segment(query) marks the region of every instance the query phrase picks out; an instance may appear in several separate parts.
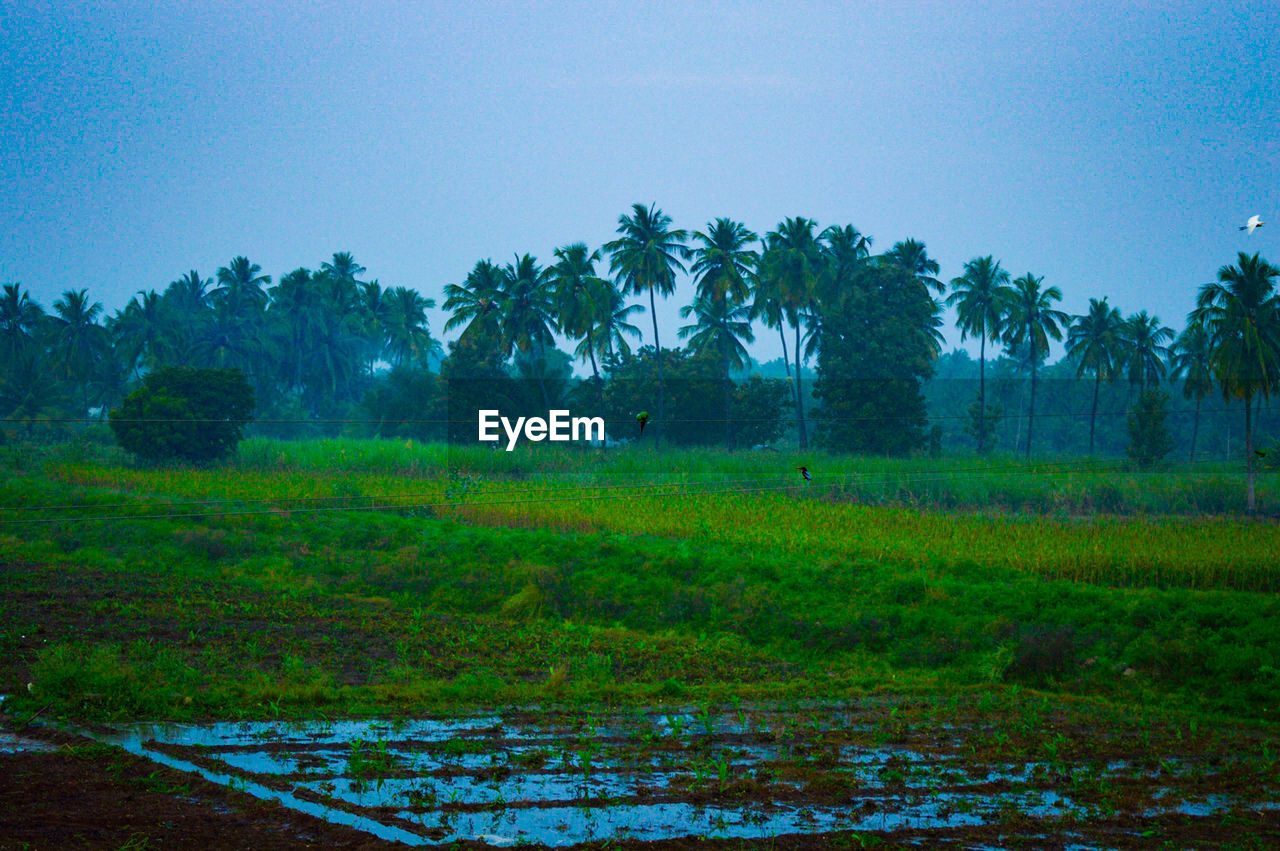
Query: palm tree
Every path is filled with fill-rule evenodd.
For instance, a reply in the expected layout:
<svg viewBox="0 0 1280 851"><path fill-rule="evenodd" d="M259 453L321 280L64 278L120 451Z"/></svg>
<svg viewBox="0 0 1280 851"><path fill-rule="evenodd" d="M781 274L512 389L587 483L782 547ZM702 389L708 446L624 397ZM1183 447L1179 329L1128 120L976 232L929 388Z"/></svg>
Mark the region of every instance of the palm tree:
<svg viewBox="0 0 1280 851"><path fill-rule="evenodd" d="M610 255L610 273L616 276L623 295L639 295L647 290L649 295L658 383L657 415L655 441L660 436L665 414L662 358L656 315L656 293L668 296L674 292L676 271L686 271L682 261L690 258L692 252L684 245L688 234L682 229L671 230L672 219L652 204L648 209L636 202L632 207L632 215L620 215L617 231L619 238L605 244L604 248Z"/></svg>
<svg viewBox="0 0 1280 851"><path fill-rule="evenodd" d="M645 311L642 304L627 305L624 297L613 282L601 278L602 286L593 298L596 306L592 319L592 324L587 334L575 350L575 356L581 358L589 355L592 359L593 375L599 384L599 377L594 358L596 354L607 361L615 357L629 357L632 351L625 337L630 336L637 338L642 336L640 330L628 321L632 314Z"/></svg>
<svg viewBox="0 0 1280 851"><path fill-rule="evenodd" d="M1193 463L1197 439L1201 402L1213 391L1213 350L1210 337L1203 323L1199 321L1190 321L1185 329L1177 338L1170 349L1170 377L1174 380L1183 380L1183 398L1195 398L1195 411L1189 458Z"/></svg>
<svg viewBox="0 0 1280 851"><path fill-rule="evenodd" d="M601 260L600 251L591 251L585 243L578 242L554 250L557 261L548 271L558 329L570 339L581 341L574 355L590 360L594 377L598 382L599 372L591 332L601 311L607 307L607 283L597 275L595 264Z"/></svg>
<svg viewBox="0 0 1280 851"><path fill-rule="evenodd" d="M211 318L209 293L213 285L213 278L201 278L197 270L191 270L188 274L170 283L162 295L161 305L166 316L169 328L169 361L181 365L189 365L196 340L201 336L203 327Z"/></svg>
<svg viewBox="0 0 1280 851"><path fill-rule="evenodd" d="M531 357L531 365L536 366L539 388L545 404L551 406L545 383L545 349L555 344L553 330L555 323L549 270L543 269L532 256L526 253L504 268L502 293L503 351L508 356L517 351Z"/></svg>
<svg viewBox="0 0 1280 851"><path fill-rule="evenodd" d="M116 350L122 357L127 372L137 375L140 367L155 369L167 358L172 327L163 305L163 298L152 290L138 292L122 311L108 321L107 326Z"/></svg>
<svg viewBox="0 0 1280 851"><path fill-rule="evenodd" d="M503 271L488 259L478 261L462 285L446 284L443 289L446 299L442 307L452 314L443 328L446 332L460 326L465 326L461 336L481 336L493 341L496 348L501 346L503 320L501 304L503 284Z"/></svg>
<svg viewBox="0 0 1280 851"><path fill-rule="evenodd" d="M750 358L742 341L753 342L749 307L734 304L728 299L698 294L692 303L680 309L681 318L696 317L696 324L682 326L678 332L680 339L689 339L689 346L696 352L714 351L720 353L724 394L723 405L724 430L726 447L731 446L731 393L732 389L731 370L743 368Z"/></svg>
<svg viewBox="0 0 1280 851"><path fill-rule="evenodd" d="M386 317L386 354L393 366L400 366L409 361L417 361L425 367L431 354L440 350L440 344L432 338L429 332L426 310L435 307L434 300L422 297L416 290L401 286L388 290L384 299L387 304Z"/></svg>
<svg viewBox="0 0 1280 851"><path fill-rule="evenodd" d="M1167 343L1174 339L1174 330L1161 326L1158 316L1148 316L1146 310L1128 317L1124 322L1123 335L1126 352L1129 383L1138 385L1140 392L1145 390L1148 383L1156 384L1166 376L1165 360L1169 352Z"/></svg>
<svg viewBox="0 0 1280 851"><path fill-rule="evenodd" d="M269 326L277 358L283 367L282 377L285 387L290 390L303 390L305 372L315 346L315 340L322 333L323 319L320 293L318 283L309 269L299 268L281 277L278 285L270 291L271 301L268 311Z"/></svg>
<svg viewBox="0 0 1280 851"><path fill-rule="evenodd" d="M986 452L985 345L988 339L994 342L1002 337L1014 294L1008 285L1010 275L989 255L971 260L965 264L963 275L951 281L952 293L945 302L957 308L958 324L962 341L970 334L980 337L980 385L978 403L978 451Z"/></svg>
<svg viewBox="0 0 1280 851"><path fill-rule="evenodd" d="M24 292L20 283L8 283L3 286L3 293L0 297L0 355L6 364L15 363L19 355L30 348L35 342L37 332L44 316L44 310Z"/></svg>
<svg viewBox="0 0 1280 851"><path fill-rule="evenodd" d="M750 293L750 276L758 261L758 253L745 247L758 240L758 236L741 223L722 217L708 223L707 232L697 231L692 236L698 244L692 251L693 262L689 270L695 275L695 285L699 295L727 301L734 306L744 304Z"/></svg>
<svg viewBox="0 0 1280 851"><path fill-rule="evenodd" d="M1089 371L1096 376L1091 413L1089 448L1089 453L1093 454L1097 407L1101 380L1111 382L1119 370L1123 356L1123 320L1118 310L1109 306L1105 297L1100 300L1091 298L1088 314L1076 317L1068 332L1066 350L1077 363L1077 378Z"/></svg>
<svg viewBox="0 0 1280 851"><path fill-rule="evenodd" d="M765 270L762 264L758 264L756 270L751 276L751 321L762 320L767 328L777 328L782 346L784 368L788 382L792 380L785 331L785 322L781 292L778 281Z"/></svg>
<svg viewBox="0 0 1280 851"><path fill-rule="evenodd" d="M48 318L52 334L52 353L57 369L63 377L80 386L82 393L82 412L87 414L89 406L88 397L89 383L97 362L102 356L108 342L105 329L96 322L103 309L101 303L89 301L86 289L65 291L60 299L53 304L54 315Z"/></svg>
<svg viewBox="0 0 1280 851"><path fill-rule="evenodd" d="M922 284L935 290L940 294L945 293L946 285L936 277L940 270L939 264L929 257L924 244L910 238L896 244L881 257L882 261L901 267L910 273Z"/></svg>
<svg viewBox="0 0 1280 851"><path fill-rule="evenodd" d="M1061 291L1055 286L1040 290L1043 278L1028 273L1012 282L1016 294L1012 303L1008 323L1007 342L1015 346L1029 347L1031 374L1026 458L1030 458L1033 432L1037 366L1048 355L1050 338L1061 342L1064 330L1071 318L1064 312L1053 308L1052 304L1061 300Z"/></svg>
<svg viewBox="0 0 1280 851"><path fill-rule="evenodd" d="M807 433L803 407L803 394L801 380L801 325L804 314L812 305L818 278L823 266L821 247L814 233L817 223L813 220L801 217L783 219L776 230L768 233L765 240L765 251L761 260L765 277L771 279L778 295L780 312L795 328L795 386L800 448L807 448Z"/></svg>
<svg viewBox="0 0 1280 851"><path fill-rule="evenodd" d="M1238 398L1244 401L1247 469L1247 506L1250 513L1256 510L1255 494L1256 462L1253 449L1253 400L1255 396L1267 396L1280 380L1280 297L1277 293L1275 280L1280 271L1256 254L1250 256L1240 251L1236 264L1220 267L1217 282L1202 286L1189 320L1202 323L1210 337L1213 352L1212 363L1225 399Z"/></svg>
<svg viewBox="0 0 1280 851"><path fill-rule="evenodd" d="M244 256L236 256L227 267L220 267L217 272L218 287L210 295L216 305L221 303L226 304L232 315L240 316L251 310L256 311L265 308L268 298L263 287L271 283L270 276L260 275L261 267L251 262Z"/></svg>

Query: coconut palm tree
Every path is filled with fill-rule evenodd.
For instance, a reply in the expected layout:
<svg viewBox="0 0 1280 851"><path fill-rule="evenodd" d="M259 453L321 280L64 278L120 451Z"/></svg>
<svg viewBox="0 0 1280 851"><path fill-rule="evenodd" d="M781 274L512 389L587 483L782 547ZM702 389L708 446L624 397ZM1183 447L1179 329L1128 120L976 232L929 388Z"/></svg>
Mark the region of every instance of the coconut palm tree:
<svg viewBox="0 0 1280 851"><path fill-rule="evenodd" d="M434 300L422 297L417 291L401 285L388 290L384 297L386 305L386 354L393 366L400 366L407 362L417 361L425 367L431 354L441 351L440 343L430 336L426 310L435 307Z"/></svg>
<svg viewBox="0 0 1280 851"><path fill-rule="evenodd" d="M1201 405L1202 401L1213 391L1213 352L1210 336L1201 321L1191 321L1170 347L1170 379L1183 381L1183 398L1195 399L1195 410L1189 460L1194 463Z"/></svg>
<svg viewBox="0 0 1280 851"><path fill-rule="evenodd" d="M652 204L647 209L640 203L633 204L631 215L620 215L617 231L619 238L605 244L604 250L610 254L610 273L615 276L624 295L639 295L647 291L649 295L658 383L657 413L655 440L659 439L665 414L662 357L656 314L656 295L670 296L675 290L675 273L687 271L681 261L690 259L691 253L685 244L687 233L681 229L671 229L672 219Z"/></svg>
<svg viewBox="0 0 1280 851"><path fill-rule="evenodd" d="M1009 285L1009 274L989 255L971 260L965 264L963 275L951 281L952 294L946 299L947 305L956 307L962 342L969 334L980 338L980 384L978 402L978 449L980 453L986 451L985 354L986 341L998 341L1004 332L1014 294Z"/></svg>
<svg viewBox="0 0 1280 851"><path fill-rule="evenodd" d="M939 264L929 257L924 244L911 238L897 243L881 257L882 261L898 266L906 270L925 286L934 289L940 294L945 293L946 285L936 277L940 270Z"/></svg>
<svg viewBox="0 0 1280 851"><path fill-rule="evenodd" d="M44 316L44 312L40 305L30 298L29 292L23 292L21 283L8 283L3 286L3 292L0 296L0 354L5 364L15 363L19 355L34 346L39 328Z"/></svg>
<svg viewBox="0 0 1280 851"><path fill-rule="evenodd" d="M53 306L54 314L48 318L51 335L51 350L56 370L65 378L81 389L82 413L87 414L89 406L89 383L97 362L101 358L109 343L106 331L97 321L103 310L101 303L89 301L86 289L65 291Z"/></svg>
<svg viewBox="0 0 1280 851"><path fill-rule="evenodd" d="M575 350L575 356L581 358L590 356L592 360L593 375L598 384L600 378L595 362L595 354L607 362L614 357L629 357L632 351L625 337L641 338L641 331L628 321L632 314L645 311L642 304L627 305L624 297L615 284L607 279L600 279L602 285L593 298L596 308L591 326L587 334Z"/></svg>
<svg viewBox="0 0 1280 851"><path fill-rule="evenodd" d="M211 318L210 292L213 286L213 278L202 278L196 270L192 270L187 274L170 283L162 295L161 306L166 316L169 328L169 347L166 362L177 365L191 365L194 345L203 332L203 327Z"/></svg>
<svg viewBox="0 0 1280 851"><path fill-rule="evenodd" d="M1100 385L1103 380L1112 381L1122 365L1124 352L1123 329L1124 322L1118 310L1109 306L1106 297L1102 299L1091 299L1088 313L1075 318L1068 331L1066 348L1068 353L1077 363L1077 377L1083 376L1086 371L1094 373L1095 383L1091 412L1089 446L1089 453L1093 454L1097 407Z"/></svg>
<svg viewBox="0 0 1280 851"><path fill-rule="evenodd" d="M695 353L715 351L721 359L723 390L723 420L726 447L731 445L731 393L732 389L731 370L743 368L750 359L743 342L753 342L749 308L742 305L735 305L727 298L716 298L711 295L698 294L692 303L680 308L681 318L695 317L695 324L683 326L677 331L681 339L689 339L689 346Z"/></svg>
<svg viewBox="0 0 1280 851"><path fill-rule="evenodd" d="M517 256L514 264L509 264L504 268L501 300L503 352L509 356L516 351L528 357L528 365L534 367L544 403L550 408L550 401L545 382L545 352L548 346L554 346L554 332L555 322L549 271L542 268L532 256L527 254Z"/></svg>
<svg viewBox="0 0 1280 851"><path fill-rule="evenodd" d="M1033 433L1037 367L1049 353L1049 338L1060 342L1063 337L1063 330L1070 322L1069 314L1051 307L1063 297L1056 285L1041 290L1042 278L1029 273L1013 281L1015 294L1008 319L1006 341L1014 347L1028 347L1030 362L1030 395L1026 457L1030 458Z"/></svg>
<svg viewBox="0 0 1280 851"><path fill-rule="evenodd" d="M802 217L785 218L775 230L768 233L765 239L765 250L761 260L764 276L772 280L778 296L780 312L795 328L795 394L800 448L807 448L807 432L803 406L803 393L801 379L801 325L806 312L812 305L818 280L824 264L821 247L815 235L816 221Z"/></svg>
<svg viewBox="0 0 1280 851"><path fill-rule="evenodd" d="M1145 390L1148 383L1157 384L1166 376L1165 359L1169 353L1168 343L1174 339L1174 331L1161 325L1158 317L1149 315L1145 310L1127 317L1124 323L1122 337L1124 343L1128 377L1130 384L1136 384L1140 392Z"/></svg>
<svg viewBox="0 0 1280 851"><path fill-rule="evenodd" d="M216 275L218 287L209 294L215 305L225 304L233 316L244 316L264 309L268 301L268 297L264 287L272 282L270 276L260 275L261 267L251 262L244 256L234 257L229 265L218 269Z"/></svg>
<svg viewBox="0 0 1280 851"><path fill-rule="evenodd" d="M778 331L782 348L784 367L788 383L791 382L790 363L785 332L785 319L782 304L781 290L776 279L765 270L763 266L758 264L756 269L750 277L751 320L762 320L767 328L774 328Z"/></svg>
<svg viewBox="0 0 1280 851"><path fill-rule="evenodd" d="M1196 306L1188 320L1202 323L1210 337L1213 354L1212 365L1225 399L1236 398L1244 401L1247 469L1247 506L1250 513L1256 510L1255 490L1256 461L1253 449L1253 398L1268 395L1280 382L1280 300L1275 281L1280 271L1256 254L1250 256L1240 251L1236 265L1222 266L1218 272L1218 282L1204 285L1198 294Z"/></svg>
<svg viewBox="0 0 1280 851"><path fill-rule="evenodd" d="M446 297L443 308L452 314L443 327L446 332L458 327L463 327L462 337L479 336L492 341L495 347L501 347L503 321L501 300L504 283L502 269L486 259L478 261L462 285L446 284L443 289Z"/></svg>
<svg viewBox="0 0 1280 851"><path fill-rule="evenodd" d="M107 321L106 325L116 351L124 362L125 370L137 377L140 368L155 369L165 361L170 349L172 327L163 305L163 298L152 290L138 292L125 308Z"/></svg>
<svg viewBox="0 0 1280 851"><path fill-rule="evenodd" d="M601 312L609 307L609 289L613 286L597 275L595 264L601 261L600 251L591 251L585 243L578 242L555 249L556 262L548 270L558 330L570 339L579 341L574 355L580 359L589 359L594 379L598 382L599 374L594 343L591 332Z"/></svg>
<svg viewBox="0 0 1280 851"><path fill-rule="evenodd" d="M758 236L741 223L722 217L708 223L706 232L694 231L693 238L697 244L692 250L693 262L689 270L695 277L697 294L713 299L727 300L730 305L742 305L750 295L750 277L759 259L758 253L746 247L758 240Z"/></svg>

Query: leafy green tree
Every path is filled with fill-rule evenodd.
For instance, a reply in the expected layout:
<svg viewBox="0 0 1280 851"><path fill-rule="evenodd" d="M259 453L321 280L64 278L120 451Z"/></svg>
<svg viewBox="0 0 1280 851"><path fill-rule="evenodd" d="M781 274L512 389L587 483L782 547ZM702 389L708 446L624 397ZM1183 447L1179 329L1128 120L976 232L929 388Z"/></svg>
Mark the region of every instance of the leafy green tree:
<svg viewBox="0 0 1280 851"><path fill-rule="evenodd" d="M1031 374L1026 457L1030 458L1033 435L1036 389L1037 366L1049 355L1049 338L1061 342L1064 329L1071 320L1066 313L1051 307L1062 298L1060 290L1054 286L1041 290L1042 278L1029 273L1013 281L1014 294L1007 325L1006 341L1015 346L1023 346L1028 348Z"/></svg>
<svg viewBox="0 0 1280 851"><path fill-rule="evenodd" d="M1199 431L1202 400L1214 390L1213 353L1210 336L1201 321L1190 321L1185 329L1177 338L1170 349L1171 378L1183 381L1182 391L1184 398L1195 398L1195 413L1188 460L1194 462L1196 446Z"/></svg>
<svg viewBox="0 0 1280 851"><path fill-rule="evenodd" d="M127 370L137 376L142 368L153 370L163 364L170 351L171 332L169 318L164 309L162 298L155 290L138 292L122 311L107 321L106 326L115 350L122 359Z"/></svg>
<svg viewBox="0 0 1280 851"><path fill-rule="evenodd" d="M672 219L652 204L647 209L637 202L632 207L632 215L620 215L617 231L619 238L605 244L604 250L610 254L610 272L619 282L623 295L640 295L646 291L649 295L654 341L651 351L655 359L657 375L657 420L654 433L655 441L659 439L665 418L665 405L663 375L663 351L660 345L656 315L656 293L669 296L674 292L676 271L685 272L682 261L690 259L691 253L685 244L687 233L681 229L671 229Z"/></svg>
<svg viewBox="0 0 1280 851"><path fill-rule="evenodd" d="M890 264L865 264L853 271L844 286L824 294L823 319L825 326L819 356L815 395L822 404L816 416L822 443L836 450L880 454L905 454L923 446L927 413L921 385L932 375L935 356L929 331L938 306L930 294L909 271Z"/></svg>
<svg viewBox="0 0 1280 851"><path fill-rule="evenodd" d="M126 397L120 407L110 412L110 426L122 448L149 462L180 461L205 463L222 458L233 452L254 409L253 390L239 369L205 369L185 367L165 367L147 375L140 387Z"/></svg>
<svg viewBox="0 0 1280 851"><path fill-rule="evenodd" d="M1127 454L1136 461L1141 468L1146 469L1172 451L1173 443L1166 426L1168 394L1156 389L1142 391L1133 411L1129 414L1128 427L1130 442Z"/></svg>
<svg viewBox="0 0 1280 851"><path fill-rule="evenodd" d="M1218 282L1204 285L1198 294L1196 307L1189 316L1189 321L1202 323L1210 336L1213 353L1212 363L1225 399L1236 398L1244 401L1247 469L1247 508L1250 513L1256 511L1253 399L1258 396L1268 396L1280 380L1280 300L1275 281L1280 271L1256 253L1252 256L1239 252L1236 265L1225 265L1218 270Z"/></svg>
<svg viewBox="0 0 1280 851"><path fill-rule="evenodd" d="M824 263L821 247L814 232L817 226L816 221L802 217L785 218L777 228L766 235L764 252L761 259L763 277L771 282L779 302L779 311L791 324L795 331L795 398L800 448L808 447L808 439L803 402L803 390L801 382L801 327L804 314L811 306Z"/></svg>
<svg viewBox="0 0 1280 851"><path fill-rule="evenodd" d="M1077 363L1077 378L1088 372L1093 373L1095 379L1091 411L1089 438L1089 455L1093 454L1095 442L1095 429L1100 385L1103 380L1112 381L1121 368L1124 355L1124 322L1118 310L1109 306L1105 297L1100 300L1095 298L1091 299L1088 313L1075 318L1068 331L1066 351Z"/></svg>

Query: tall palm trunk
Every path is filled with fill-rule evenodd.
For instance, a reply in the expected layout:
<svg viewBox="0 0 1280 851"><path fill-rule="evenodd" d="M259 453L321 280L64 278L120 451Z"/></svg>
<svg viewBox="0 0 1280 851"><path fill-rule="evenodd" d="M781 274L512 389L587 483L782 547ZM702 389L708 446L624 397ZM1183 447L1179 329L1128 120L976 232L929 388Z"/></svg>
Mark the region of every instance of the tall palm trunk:
<svg viewBox="0 0 1280 851"><path fill-rule="evenodd" d="M1033 358L1031 376L1031 387L1028 420L1028 434L1026 456L1026 460L1030 460L1033 435L1034 417L1034 408L1037 380L1037 375L1036 364Z"/></svg>
<svg viewBox="0 0 1280 851"><path fill-rule="evenodd" d="M985 393L985 348L986 336L984 332L980 344L980 381L979 404L979 421L978 450L979 454L984 454L986 450L986 431L985 422L986 416Z"/></svg>
<svg viewBox="0 0 1280 851"><path fill-rule="evenodd" d="M1096 415L1100 385L1101 373L1096 371L1095 374L1095 387L1093 397L1091 412L1091 418L1089 444L1089 455L1093 455L1094 449L1094 442L1096 419Z"/></svg>
<svg viewBox="0 0 1280 851"><path fill-rule="evenodd" d="M1193 432L1191 440L1189 459L1189 463L1194 463L1195 451L1198 433L1199 420L1201 404L1201 399L1198 395L1196 401L1195 413L1193 423Z"/></svg>
<svg viewBox="0 0 1280 851"><path fill-rule="evenodd" d="M658 327L656 319L656 304L653 286L650 286L651 316L653 328L655 347L655 355L657 362L658 390L657 420L654 424L655 428L654 439L655 446L659 445L664 417L664 385L661 350L658 334Z"/></svg>
<svg viewBox="0 0 1280 851"><path fill-rule="evenodd" d="M803 449L807 448L807 433L804 415L801 376L801 343L800 320L798 310L795 324L796 334L796 374L795 379L797 411L799 428L799 447Z"/></svg>
<svg viewBox="0 0 1280 851"><path fill-rule="evenodd" d="M723 394L724 436L726 449L732 449L732 441L730 417L731 413L731 395L732 379L731 381L727 338L722 335L720 343L724 378Z"/></svg>
<svg viewBox="0 0 1280 851"><path fill-rule="evenodd" d="M785 333L783 322L780 320L778 328L782 345L784 368L786 372L786 376L788 380L791 378L790 366Z"/></svg>
<svg viewBox="0 0 1280 851"><path fill-rule="evenodd" d="M1245 451L1247 462L1247 511L1251 514L1255 513L1256 508L1255 495L1255 480L1256 474L1255 457L1253 449L1253 418L1252 393L1247 393L1245 397Z"/></svg>

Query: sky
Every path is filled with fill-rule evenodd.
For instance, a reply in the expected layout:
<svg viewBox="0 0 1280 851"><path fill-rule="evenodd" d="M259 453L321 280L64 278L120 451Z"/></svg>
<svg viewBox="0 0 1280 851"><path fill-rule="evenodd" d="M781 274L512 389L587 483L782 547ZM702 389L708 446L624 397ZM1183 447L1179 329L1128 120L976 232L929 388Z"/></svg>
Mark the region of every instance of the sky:
<svg viewBox="0 0 1280 851"><path fill-rule="evenodd" d="M1106 297L1125 314L1145 309L1180 330L1198 288L1242 250L1280 261L1280 3L634 3L459 3L6 2L0 18L0 281L20 281L47 310L64 290L84 288L112 314L140 290L160 290L192 268L207 278L241 254L274 278L348 250L384 286L409 286L440 303L445 283L460 283L480 258L504 263L527 251L547 264L555 248L578 240L599 248L634 203L655 204L690 232L727 215L762 235L792 215L858 228L880 252L908 237L923 241L950 281L971 258L991 254L1015 277L1031 272L1063 291L1062 310L1083 314L1091 297ZM662 342L672 346L694 283L687 275L657 311ZM752 355L763 361L781 354L776 334L759 327ZM1236 229L1253 213L1272 223L1248 236ZM432 332L442 338L446 314L430 310ZM948 311L947 348L961 343ZM651 343L648 315L638 323Z"/></svg>

